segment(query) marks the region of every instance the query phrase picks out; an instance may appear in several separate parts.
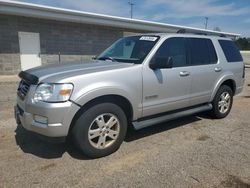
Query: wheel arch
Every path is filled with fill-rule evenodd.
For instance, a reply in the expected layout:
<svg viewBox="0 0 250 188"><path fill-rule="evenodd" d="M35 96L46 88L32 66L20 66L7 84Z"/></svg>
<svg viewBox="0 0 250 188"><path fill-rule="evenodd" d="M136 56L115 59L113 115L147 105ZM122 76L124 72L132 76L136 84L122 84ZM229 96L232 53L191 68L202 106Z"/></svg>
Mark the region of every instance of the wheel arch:
<svg viewBox="0 0 250 188"><path fill-rule="evenodd" d="M230 87L232 89L233 93L233 95L235 94L236 90L236 83L233 77L233 76L230 75L230 76L223 77L223 78L218 81L220 82L217 82L217 83L214 90L213 91L210 101L212 101L214 98L218 90L222 85L226 85Z"/></svg>
<svg viewBox="0 0 250 188"><path fill-rule="evenodd" d="M233 96L235 94L236 88L236 84L234 80L232 79L227 79L229 80L225 80L221 85L225 85L229 86L232 90L233 92Z"/></svg>
<svg viewBox="0 0 250 188"><path fill-rule="evenodd" d="M70 133L76 121L81 115L83 113L92 106L96 104L108 102L113 103L119 106L124 112L127 118L128 122L128 124L132 121L134 113L134 111L132 105L129 100L125 97L120 95L112 94L108 94L110 95L97 96L99 97L94 98L83 105L81 107L74 116L70 125L69 132Z"/></svg>

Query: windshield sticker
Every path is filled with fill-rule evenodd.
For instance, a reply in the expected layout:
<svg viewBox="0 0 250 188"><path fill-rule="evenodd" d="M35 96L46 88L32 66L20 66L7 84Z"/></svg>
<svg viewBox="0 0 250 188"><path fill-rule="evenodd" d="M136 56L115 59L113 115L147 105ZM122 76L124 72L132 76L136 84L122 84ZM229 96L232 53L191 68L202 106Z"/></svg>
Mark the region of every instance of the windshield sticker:
<svg viewBox="0 0 250 188"><path fill-rule="evenodd" d="M142 36L139 40L152 41L156 41L157 39L157 37L147 36Z"/></svg>

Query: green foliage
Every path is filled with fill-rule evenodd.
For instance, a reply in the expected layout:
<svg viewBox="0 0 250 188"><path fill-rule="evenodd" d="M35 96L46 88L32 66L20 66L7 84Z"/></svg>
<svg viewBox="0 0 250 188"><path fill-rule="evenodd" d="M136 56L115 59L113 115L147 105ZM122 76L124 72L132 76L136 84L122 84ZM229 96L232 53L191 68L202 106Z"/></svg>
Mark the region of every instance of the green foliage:
<svg viewBox="0 0 250 188"><path fill-rule="evenodd" d="M235 41L235 42L237 46L238 46L240 50L250 50L250 38L240 38Z"/></svg>

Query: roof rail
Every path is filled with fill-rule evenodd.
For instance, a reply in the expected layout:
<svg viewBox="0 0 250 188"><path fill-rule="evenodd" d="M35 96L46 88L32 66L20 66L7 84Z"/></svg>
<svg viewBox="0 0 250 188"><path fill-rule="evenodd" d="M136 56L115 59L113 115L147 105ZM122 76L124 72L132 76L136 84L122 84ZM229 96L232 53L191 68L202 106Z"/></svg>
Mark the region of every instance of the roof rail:
<svg viewBox="0 0 250 188"><path fill-rule="evenodd" d="M209 35L213 36L226 37L226 35L225 34L211 33L209 30L208 32L204 31L198 32L190 30L184 29L180 29L175 33L182 34L186 33L189 34L203 35L207 35L205 36Z"/></svg>
<svg viewBox="0 0 250 188"><path fill-rule="evenodd" d="M184 29L180 29L175 33L186 33L186 30Z"/></svg>

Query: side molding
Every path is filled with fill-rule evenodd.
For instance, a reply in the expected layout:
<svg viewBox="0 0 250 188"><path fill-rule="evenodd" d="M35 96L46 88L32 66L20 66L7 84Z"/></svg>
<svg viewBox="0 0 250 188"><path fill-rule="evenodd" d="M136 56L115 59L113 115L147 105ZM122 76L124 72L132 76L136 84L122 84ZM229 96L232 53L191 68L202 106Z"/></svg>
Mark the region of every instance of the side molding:
<svg viewBox="0 0 250 188"><path fill-rule="evenodd" d="M178 112L172 113L158 117L150 119L148 119L140 121L136 121L132 122L133 125L136 130L137 130L150 126L161 123L175 119L179 118L180 117L186 116L201 112L213 109L211 104L205 104L205 105L182 111Z"/></svg>

